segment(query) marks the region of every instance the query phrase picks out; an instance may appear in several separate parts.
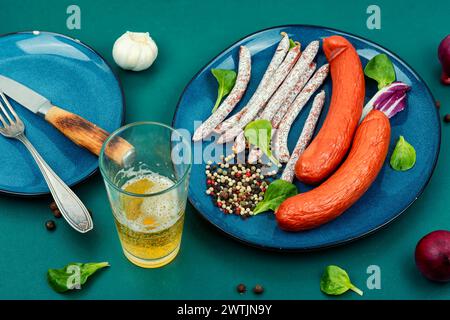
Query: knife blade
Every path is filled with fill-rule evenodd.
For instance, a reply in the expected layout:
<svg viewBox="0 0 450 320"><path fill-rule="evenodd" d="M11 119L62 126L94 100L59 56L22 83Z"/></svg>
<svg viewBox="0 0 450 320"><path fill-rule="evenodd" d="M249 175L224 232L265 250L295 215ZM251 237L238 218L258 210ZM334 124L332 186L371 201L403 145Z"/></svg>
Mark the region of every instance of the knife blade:
<svg viewBox="0 0 450 320"><path fill-rule="evenodd" d="M52 104L48 99L27 87L14 80L4 76L0 75L0 87L3 92L7 95L12 98L17 102L25 107L34 113L39 114L45 116L46 112L51 108Z"/></svg>
<svg viewBox="0 0 450 320"><path fill-rule="evenodd" d="M6 76L0 75L0 89L8 96L32 112L41 116L61 132L68 138L78 145L85 148L91 152L98 156L100 153L103 143L109 135L107 131L88 121L80 116L63 109L52 104L50 100L28 87ZM131 163L134 153L134 149L132 145L122 138L118 137L105 151L107 156L118 164Z"/></svg>

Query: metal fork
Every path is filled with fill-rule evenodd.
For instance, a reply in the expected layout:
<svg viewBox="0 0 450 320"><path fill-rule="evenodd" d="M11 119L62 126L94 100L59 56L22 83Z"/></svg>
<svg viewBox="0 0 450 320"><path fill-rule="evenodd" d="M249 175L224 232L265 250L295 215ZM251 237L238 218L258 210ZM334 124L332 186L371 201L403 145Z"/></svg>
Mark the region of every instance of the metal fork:
<svg viewBox="0 0 450 320"><path fill-rule="evenodd" d="M4 136L10 138L14 138L22 142L31 154L36 162L43 175L58 208L63 216L70 226L81 233L85 233L89 231L93 228L93 222L88 210L76 195L57 175L44 160L31 143L25 136L25 126L12 107L4 94L1 90L0 95L3 104L0 100L0 121L3 127L0 126L0 133ZM4 105L6 105L14 119L10 115L7 111Z"/></svg>

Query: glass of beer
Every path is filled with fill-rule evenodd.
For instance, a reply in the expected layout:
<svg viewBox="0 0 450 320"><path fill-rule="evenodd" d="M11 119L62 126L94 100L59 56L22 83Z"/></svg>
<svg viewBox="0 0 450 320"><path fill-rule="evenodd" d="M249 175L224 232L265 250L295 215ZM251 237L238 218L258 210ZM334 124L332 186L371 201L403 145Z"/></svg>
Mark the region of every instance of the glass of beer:
<svg viewBox="0 0 450 320"><path fill-rule="evenodd" d="M99 161L100 170L105 183L115 223L124 254L132 263L145 268L156 268L167 264L175 258L179 250L181 240L191 164L191 150L189 137L166 125L153 122L139 122L127 125L113 132L104 143L100 154ZM121 157L111 156L118 145L129 145L128 150Z"/></svg>

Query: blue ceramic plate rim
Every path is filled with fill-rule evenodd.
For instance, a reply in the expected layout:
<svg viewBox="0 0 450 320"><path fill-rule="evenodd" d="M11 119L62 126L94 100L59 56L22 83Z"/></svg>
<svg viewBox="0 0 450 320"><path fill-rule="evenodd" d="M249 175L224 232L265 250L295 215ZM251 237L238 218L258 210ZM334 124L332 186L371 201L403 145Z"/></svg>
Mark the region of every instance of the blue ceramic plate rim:
<svg viewBox="0 0 450 320"><path fill-rule="evenodd" d="M41 32L62 37L68 39L86 47L94 53L107 65L115 79L121 92L122 100L122 107L121 125L122 127L125 123L126 104L125 97L123 87L120 79L113 70L111 66L103 56L96 50L82 41L63 34L44 30L38 30ZM35 197L46 196L50 194L50 191L46 192L22 192L24 193L10 191L4 189L0 189L0 194L2 194L20 197ZM69 188L83 183L93 175L99 171L99 167L97 162L97 166L90 172L83 177L69 184ZM31 31L27 30L23 31L19 31L0 34L0 38L1 38L18 34L26 34L36 32L36 30Z"/></svg>
<svg viewBox="0 0 450 320"><path fill-rule="evenodd" d="M414 199L390 219L369 231L361 233L360 235L341 240L335 241L325 245L313 246L301 248L283 248L263 245L240 238L228 232L210 220L195 204L190 195L187 197L190 203L200 215L200 216L227 236L237 241L256 248L272 251L285 252L307 252L327 249L347 244L368 236L385 227L395 220L409 208L422 194L429 183L436 167L440 152L441 140L441 130L440 115L436 108L435 113L437 118L437 122L439 126L438 135L439 142L437 148L436 156L431 168L430 175ZM388 52L399 60L412 71L424 86L433 100L436 101L430 89L427 84L419 74L401 57L385 47L373 41L352 33L333 28L309 24L287 24L264 28L246 35L231 44L210 60L192 77L183 90L177 103L171 125L175 128L175 124L182 99L191 84L206 68L209 65L224 53L232 48L238 43L265 31L282 28L294 28L298 27L323 29L343 35L347 35L355 38L375 45Z"/></svg>

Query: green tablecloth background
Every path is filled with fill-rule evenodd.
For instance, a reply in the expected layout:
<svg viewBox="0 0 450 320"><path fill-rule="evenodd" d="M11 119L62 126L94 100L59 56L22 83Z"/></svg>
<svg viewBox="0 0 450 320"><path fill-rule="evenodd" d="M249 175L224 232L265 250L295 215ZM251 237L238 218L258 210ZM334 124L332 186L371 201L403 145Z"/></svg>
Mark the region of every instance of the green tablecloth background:
<svg viewBox="0 0 450 320"><path fill-rule="evenodd" d="M450 229L449 208L450 173L448 167L450 152L447 146L450 136L450 128L443 124L441 153L433 178L423 194L406 213L386 228L366 238L345 246L315 253L289 254L267 252L245 246L224 236L206 222L189 205L180 254L175 261L163 268L155 270L141 269L129 263L122 254L101 177L97 174L81 185L75 187L75 191L93 212L96 226L94 231L86 235L77 234L61 220L57 221L57 230L50 234L44 227L45 221L53 216L48 208L49 198L30 199L0 196L0 298L65 299L200 299L204 298L249 299L329 299L319 291L319 278L324 267L329 264L338 264L348 271L354 283L365 291L364 299L450 299L450 285L429 283L416 270L413 258L415 244L425 234L436 229ZM111 63L123 83L127 106L126 121L151 120L170 124L179 95L192 76L209 60L230 44L248 34L267 27L286 24L312 24L336 28L368 38L388 48L399 55L419 73L430 87L436 99L442 102L441 113L450 112L450 88L439 84L440 69L436 52L439 41L450 32L449 21L450 4L447 0L427 1L376 1L381 8L382 30L368 30L366 26L366 8L374 1L232 0L196 0L64 1L2 0L0 10L0 33L29 30L41 30L59 32L79 39L93 47ZM114 40L126 30L149 31L159 46L159 57L149 71L135 73L119 70L113 63L111 51ZM63 295L54 293L46 283L47 268L61 267L71 261L109 261L112 267L100 273L81 291ZM368 290L366 286L366 268L373 264L381 266L382 290ZM81 30L67 30L66 25L66 7L75 3L81 7ZM251 291L242 296L236 293L235 286L244 282L249 288L259 282L266 288L264 294L256 297ZM355 293L348 293L339 299L360 299Z"/></svg>

